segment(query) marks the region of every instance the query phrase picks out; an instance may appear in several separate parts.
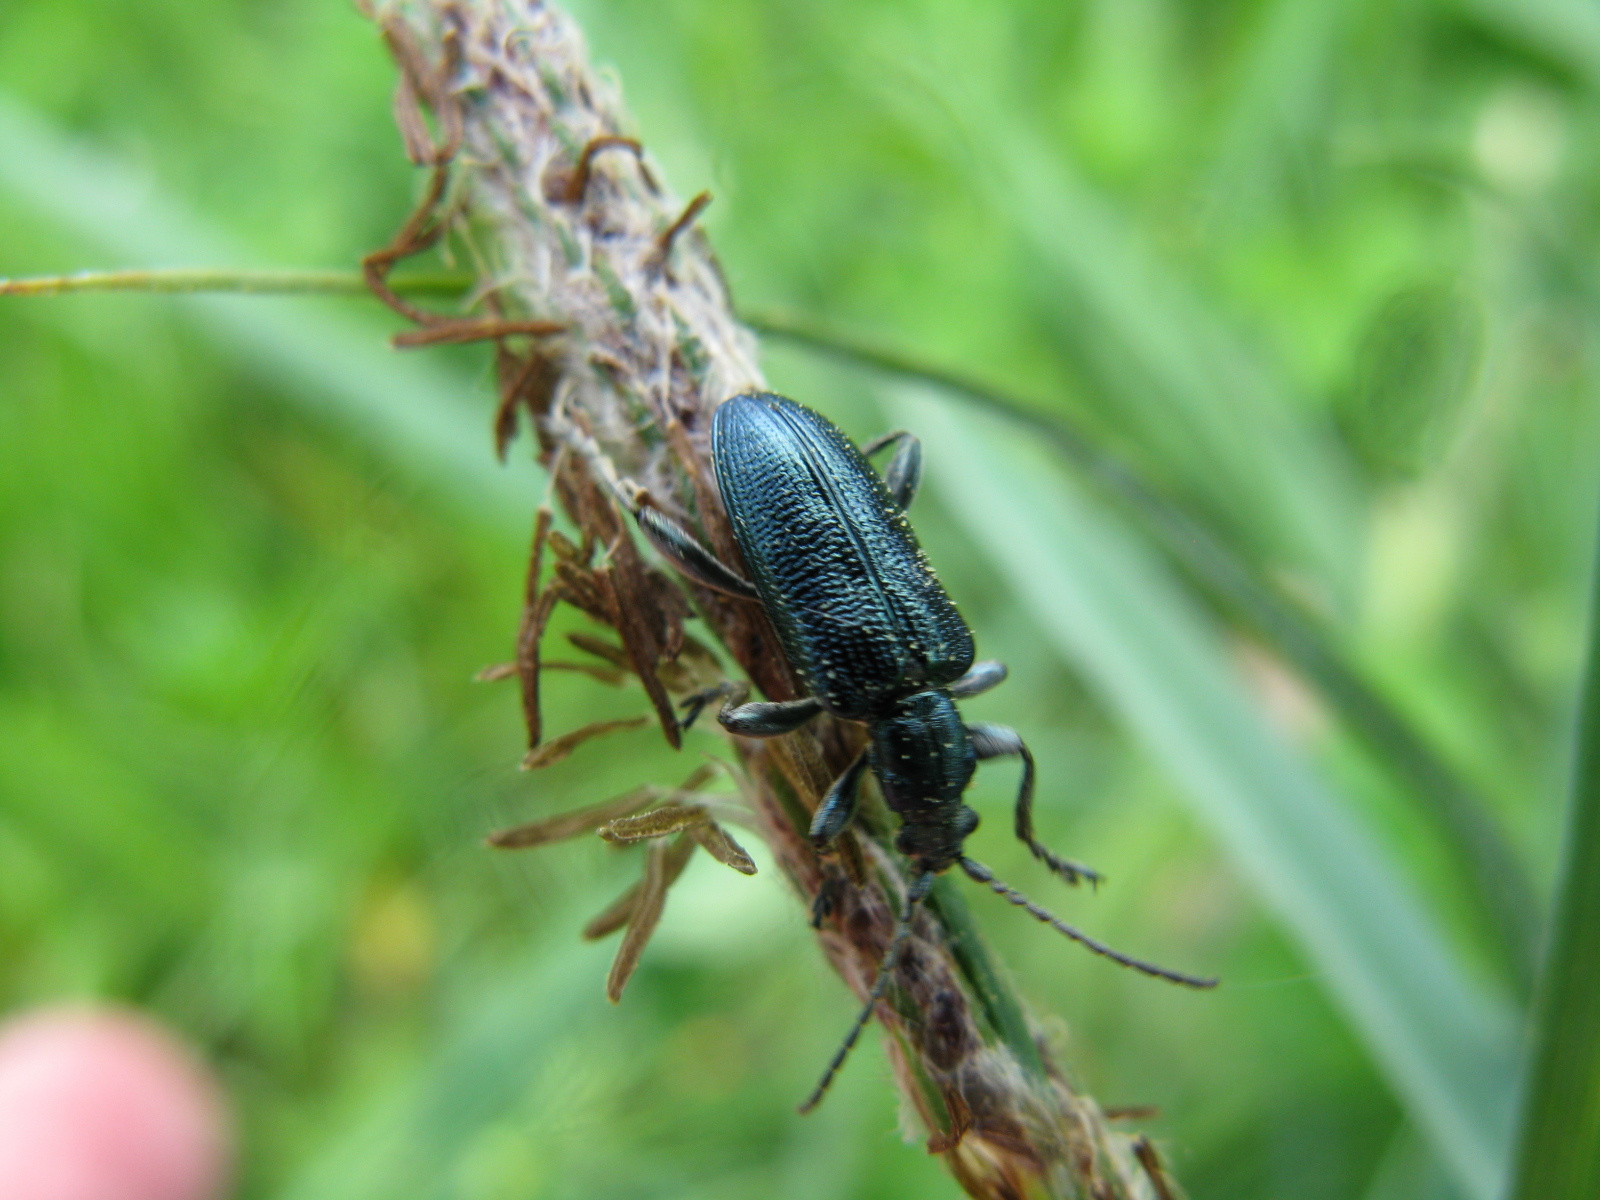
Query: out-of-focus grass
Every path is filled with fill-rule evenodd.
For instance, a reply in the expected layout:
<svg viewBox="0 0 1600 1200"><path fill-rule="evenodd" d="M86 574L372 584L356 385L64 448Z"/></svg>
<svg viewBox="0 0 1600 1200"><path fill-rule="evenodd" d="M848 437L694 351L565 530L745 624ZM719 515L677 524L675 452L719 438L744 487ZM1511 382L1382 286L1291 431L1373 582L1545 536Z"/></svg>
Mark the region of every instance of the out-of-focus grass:
<svg viewBox="0 0 1600 1200"><path fill-rule="evenodd" d="M621 888L637 865L598 845L507 860L476 847L488 827L684 772L648 735L631 734L531 779L517 775L514 698L466 678L508 650L533 479L512 475L488 504L466 503L349 396L394 394L397 412L461 413L447 440L464 469L488 405L481 354L386 359L368 310L186 307L163 298L73 297L0 303L0 1004L93 992L149 1004L204 1041L245 1110L246 1196L925 1195L950 1188L918 1151L898 1145L877 1059L861 1054L817 1118L791 1114L850 1009L772 881L690 875L622 1008L602 1002L603 957L572 944L581 915ZM797 307L1051 397L1328 622L1357 663L1479 793L1536 877L1549 877L1594 513L1595 80L1581 5L1093 2L889 7L595 0L578 8L601 57L617 63L647 140L683 191L713 187L709 224L741 300ZM1373 1060L1328 1001L1351 982L1318 976L1178 802L1195 781L1172 776L1059 652L1023 591L997 571L945 465L915 520L986 653L1012 662L1013 680L969 711L1018 726L1040 754L1043 832L1112 876L1097 898L1055 896L1002 834L1013 778L993 767L980 777L981 853L1006 875L1132 951L1223 974L1224 990L1200 999L1112 971L1003 910L987 922L1038 1009L1065 1021L1068 1056L1103 1103L1159 1103L1153 1128L1194 1197L1404 1195L1430 1169ZM412 187L387 110L391 71L369 27L339 6L13 1L0 25L0 73L9 97L115 156L225 235L233 261L336 267L385 241ZM1394 770L1353 740L1279 663L1236 640L1255 698L1423 898L1473 986L1496 987L1497 955L1458 867ZM176 259L145 224L90 242L82 212L116 197L92 176L50 203L0 193L0 275ZM885 420L863 380L786 351L772 354L773 381L866 435ZM639 695L560 677L549 685L553 727L638 711ZM974 112L1007 114L990 139Z"/></svg>

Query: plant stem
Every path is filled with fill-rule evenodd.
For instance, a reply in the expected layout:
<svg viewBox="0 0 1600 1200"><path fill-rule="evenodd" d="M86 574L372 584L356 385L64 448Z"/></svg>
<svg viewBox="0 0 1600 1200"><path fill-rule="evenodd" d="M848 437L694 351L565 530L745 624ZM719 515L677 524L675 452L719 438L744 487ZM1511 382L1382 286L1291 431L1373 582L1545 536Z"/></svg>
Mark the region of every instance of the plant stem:
<svg viewBox="0 0 1600 1200"><path fill-rule="evenodd" d="M258 294L303 294L366 295L370 289L359 272L348 270L254 270L159 268L79 272L71 274L0 279L0 296L37 296L100 291L131 291L172 294L206 292L224 292ZM414 295L460 295L472 287L473 278L457 273L402 273L388 280L393 290Z"/></svg>

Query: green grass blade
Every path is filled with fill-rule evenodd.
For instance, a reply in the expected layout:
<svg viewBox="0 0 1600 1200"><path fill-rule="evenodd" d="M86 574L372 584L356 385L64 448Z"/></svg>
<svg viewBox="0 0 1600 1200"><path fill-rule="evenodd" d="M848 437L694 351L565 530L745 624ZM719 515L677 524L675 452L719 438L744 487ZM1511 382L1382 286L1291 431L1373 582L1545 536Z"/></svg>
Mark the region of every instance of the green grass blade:
<svg viewBox="0 0 1600 1200"><path fill-rule="evenodd" d="M1087 505L1033 442L969 416L961 418L922 390L905 389L895 415L926 438L931 479L960 479L959 514L1053 645L1125 720L1167 770L1298 941L1413 1118L1471 1200L1492 1200L1503 1176L1515 1058L1510 1007L1471 982L1407 881L1301 757L1269 728L1234 672L1218 634L1183 593L1119 526Z"/></svg>
<svg viewBox="0 0 1600 1200"><path fill-rule="evenodd" d="M1552 931L1535 1007L1535 1020L1511 1195L1514 1200L1591 1200L1600 1194L1600 572L1596 571L1591 612L1588 656L1580 700L1573 783Z"/></svg>
<svg viewBox="0 0 1600 1200"><path fill-rule="evenodd" d="M1586 0L1455 0L1455 7L1466 16L1549 59L1582 80L1591 89L1600 87L1600 8Z"/></svg>

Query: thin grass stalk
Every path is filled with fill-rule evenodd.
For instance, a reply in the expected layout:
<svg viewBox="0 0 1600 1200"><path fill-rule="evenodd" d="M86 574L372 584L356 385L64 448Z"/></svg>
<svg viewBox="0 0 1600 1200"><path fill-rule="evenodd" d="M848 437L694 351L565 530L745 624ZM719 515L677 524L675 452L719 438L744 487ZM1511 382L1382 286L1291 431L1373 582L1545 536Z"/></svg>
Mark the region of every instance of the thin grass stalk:
<svg viewBox="0 0 1600 1200"><path fill-rule="evenodd" d="M497 338L503 406L496 426L503 445L529 416L558 501L587 544L552 543L557 561L551 589L619 632L627 663L650 693L665 735L676 742L672 705L689 687L682 593L726 653L770 700L791 698L797 685L760 610L659 572L641 557L617 499L637 487L727 558L738 559L709 466L710 415L723 398L763 384L752 337L738 324L709 244L693 220L703 199L684 205L673 197L636 141L614 86L592 71L577 25L538 0L413 0L378 16L402 72L396 113L413 159L435 170L431 195L444 197L446 214L408 222L406 240L372 258L381 295L385 271L406 252L453 232L477 267L480 294L495 319L560 325L559 336ZM878 1018L906 1111L970 1196L996 1199L1039 1195L1087 1200L1149 1200L1157 1191L1130 1138L1109 1130L1097 1105L1066 1082L991 958L952 884L943 881L917 922ZM735 743L756 827L807 907L832 868L851 876L818 936L824 958L864 998L895 925L906 883L900 865L875 836L852 836L839 864L819 863L805 835L811 811L860 746L860 729L825 721L786 738ZM448 334L450 318L412 310L426 328ZM650 880L665 888L671 881L658 865Z"/></svg>
<svg viewBox="0 0 1600 1200"><path fill-rule="evenodd" d="M1508 1194L1512 1200L1591 1200L1600 1195L1600 554L1597 550L1593 577L1586 663L1580 693L1570 800L1552 925L1534 1007L1534 1017L1513 1176Z"/></svg>

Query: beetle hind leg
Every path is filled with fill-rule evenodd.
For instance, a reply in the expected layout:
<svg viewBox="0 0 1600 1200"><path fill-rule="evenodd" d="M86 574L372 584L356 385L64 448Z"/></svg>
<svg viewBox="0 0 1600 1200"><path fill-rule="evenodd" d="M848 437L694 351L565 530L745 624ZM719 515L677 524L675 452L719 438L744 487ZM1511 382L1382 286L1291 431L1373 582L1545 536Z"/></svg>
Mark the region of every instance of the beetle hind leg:
<svg viewBox="0 0 1600 1200"><path fill-rule="evenodd" d="M1023 763L1023 772L1015 810L1015 834L1031 852L1053 872L1073 886L1084 880L1096 887L1103 878L1098 872L1080 863L1057 855L1039 842L1035 836L1032 819L1032 808L1035 770L1033 756L1018 734L1007 727L985 723L975 723L967 728L975 753L980 760L1009 755L1019 756Z"/></svg>
<svg viewBox="0 0 1600 1200"><path fill-rule="evenodd" d="M880 436L862 447L863 456L870 457L893 444L895 452L884 472L885 483L896 504L903 511L908 509L919 487L922 473L921 442L915 435L903 430L898 430Z"/></svg>

